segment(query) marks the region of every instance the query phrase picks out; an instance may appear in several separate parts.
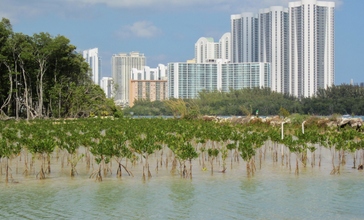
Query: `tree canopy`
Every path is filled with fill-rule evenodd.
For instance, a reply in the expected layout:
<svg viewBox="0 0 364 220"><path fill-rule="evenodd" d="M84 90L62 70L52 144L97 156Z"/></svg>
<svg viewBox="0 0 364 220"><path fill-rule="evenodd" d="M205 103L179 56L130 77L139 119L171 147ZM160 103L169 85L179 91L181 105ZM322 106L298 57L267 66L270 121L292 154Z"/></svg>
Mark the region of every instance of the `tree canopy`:
<svg viewBox="0 0 364 220"><path fill-rule="evenodd" d="M104 93L100 87L91 81L89 66L85 61L81 54L76 52L76 47L70 43L70 40L64 36L58 35L54 37L47 33L36 33L32 36L13 32L9 19L3 18L0 23L0 112L2 117L21 117L29 119L35 118L54 117L80 117L92 115L108 115L113 114L116 110L114 103L106 98Z"/></svg>

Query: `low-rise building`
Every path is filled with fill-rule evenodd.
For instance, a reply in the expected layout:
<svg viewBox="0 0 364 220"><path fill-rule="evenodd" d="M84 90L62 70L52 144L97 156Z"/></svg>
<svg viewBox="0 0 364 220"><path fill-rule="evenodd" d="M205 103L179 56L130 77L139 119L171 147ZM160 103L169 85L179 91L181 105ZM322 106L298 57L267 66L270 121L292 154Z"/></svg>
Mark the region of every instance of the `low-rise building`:
<svg viewBox="0 0 364 220"><path fill-rule="evenodd" d="M168 64L168 96L171 98L194 98L198 97L198 93L204 90L211 91L217 90L227 92L231 89L237 90L240 89L258 87L271 88L271 76L270 63L262 63L258 62L246 63L225 63L218 60L216 62L210 63L187 63L177 62Z"/></svg>

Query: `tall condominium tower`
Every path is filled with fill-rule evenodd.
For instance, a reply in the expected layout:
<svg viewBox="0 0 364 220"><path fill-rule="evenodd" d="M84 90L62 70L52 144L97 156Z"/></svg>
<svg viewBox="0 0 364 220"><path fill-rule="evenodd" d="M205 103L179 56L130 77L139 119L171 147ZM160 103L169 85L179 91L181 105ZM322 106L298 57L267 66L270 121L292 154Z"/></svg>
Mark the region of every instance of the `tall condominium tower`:
<svg viewBox="0 0 364 220"><path fill-rule="evenodd" d="M102 77L101 81L100 82L100 86L103 90L105 93L106 98L111 98L112 96L112 87L113 81L111 77Z"/></svg>
<svg viewBox="0 0 364 220"><path fill-rule="evenodd" d="M220 38L219 43L219 55L218 53L219 59L222 59L224 61L231 61L231 33L229 32L230 33L226 33Z"/></svg>
<svg viewBox="0 0 364 220"><path fill-rule="evenodd" d="M271 87L272 91L283 93L289 93L289 75L288 68L289 64L288 59L288 8L284 8L279 6L275 6L265 9L259 10L259 62L267 62L271 63Z"/></svg>
<svg viewBox="0 0 364 220"><path fill-rule="evenodd" d="M334 85L334 13L335 3L331 2L311 0L303 0L289 3L289 38L290 60L289 68L290 74L290 94L300 97L308 97L314 95L319 88L326 88Z"/></svg>
<svg viewBox="0 0 364 220"><path fill-rule="evenodd" d="M258 20L257 16L253 13L241 13L243 14L231 15L231 43L232 41L231 49L232 53L231 54L231 60L233 63L250 62L258 62Z"/></svg>
<svg viewBox="0 0 364 220"><path fill-rule="evenodd" d="M98 48L92 48L94 49L84 50L83 53L83 57L90 66L91 70L90 74L93 82L98 85L100 85L101 61L100 57L98 55Z"/></svg>
<svg viewBox="0 0 364 220"><path fill-rule="evenodd" d="M195 59L196 63L208 63L212 61L217 61L215 60L220 59L225 62L230 61L230 54L231 42L230 38L231 34L230 33L226 33L220 38L219 42L214 42L214 39L212 38L201 37L195 44Z"/></svg>
<svg viewBox="0 0 364 220"><path fill-rule="evenodd" d="M214 42L214 39L212 38L201 37L195 44L195 57L196 63L205 63L209 61L209 60L213 60L216 59L217 55L217 48L218 44Z"/></svg>
<svg viewBox="0 0 364 220"><path fill-rule="evenodd" d="M112 77L114 81L114 87L115 93L114 99L117 105L129 106L129 86L132 70L134 68L139 69L143 69L146 63L145 55L138 52L132 52L130 53L122 53L112 56Z"/></svg>

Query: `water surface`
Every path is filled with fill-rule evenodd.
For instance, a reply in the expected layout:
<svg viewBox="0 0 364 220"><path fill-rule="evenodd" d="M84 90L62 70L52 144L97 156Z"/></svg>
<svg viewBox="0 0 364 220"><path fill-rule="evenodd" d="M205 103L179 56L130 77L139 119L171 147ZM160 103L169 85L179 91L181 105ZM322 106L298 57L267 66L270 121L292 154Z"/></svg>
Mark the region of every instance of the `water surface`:
<svg viewBox="0 0 364 220"><path fill-rule="evenodd" d="M262 169L258 169L254 176L248 178L243 161L228 168L227 173L218 172L219 164L214 165L216 170L212 175L210 171L202 171L197 159L193 165L193 179L182 179L178 174L172 175L169 167L159 167L158 171L151 165L152 178L146 181L142 181L142 166L129 167L136 176L130 177L125 172L121 179L115 177L116 165L112 167L113 173L106 176L101 183L88 178L91 170L87 171L83 162L78 165L79 175L74 178L69 177L69 167L60 168L60 162L52 162L52 173L44 180L35 179L35 175L23 176L20 164L17 175L15 171L16 163L12 163L14 179L20 183L5 184L4 173L0 179L0 219L363 219L364 211L362 204L364 196L363 184L364 172L352 168L350 157L339 175L330 175L330 157L326 156L322 166L300 168L300 175L295 175L293 170L280 163L273 163L268 157L262 164ZM292 156L292 167L294 164L294 156ZM155 162L151 159L151 164Z"/></svg>

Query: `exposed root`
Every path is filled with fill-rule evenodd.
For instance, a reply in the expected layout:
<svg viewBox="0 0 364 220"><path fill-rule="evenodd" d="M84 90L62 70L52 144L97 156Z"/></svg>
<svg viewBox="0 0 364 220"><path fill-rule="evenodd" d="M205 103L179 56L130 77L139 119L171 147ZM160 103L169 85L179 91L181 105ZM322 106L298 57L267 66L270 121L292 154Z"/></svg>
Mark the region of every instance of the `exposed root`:
<svg viewBox="0 0 364 220"><path fill-rule="evenodd" d="M41 168L41 169L36 175L37 180L38 178L41 179L45 179L46 178L45 173L42 165Z"/></svg>
<svg viewBox="0 0 364 220"><path fill-rule="evenodd" d="M101 169L102 171L101 166L101 164L98 169L99 170L94 170L96 171L92 172L89 178L95 178L95 180L101 182L102 180Z"/></svg>
<svg viewBox="0 0 364 220"><path fill-rule="evenodd" d="M95 178L95 180L101 182L102 180L101 169L99 169L91 173L90 177L88 178Z"/></svg>
<svg viewBox="0 0 364 220"><path fill-rule="evenodd" d="M146 178L144 170L144 165L143 168L143 175L142 178L144 182L146 179Z"/></svg>
<svg viewBox="0 0 364 220"><path fill-rule="evenodd" d="M119 177L123 176L122 175L122 168L129 174L127 175L134 177L133 173L129 170L122 164L118 162L119 166L118 164L117 175Z"/></svg>
<svg viewBox="0 0 364 220"><path fill-rule="evenodd" d="M148 178L151 178L152 176L149 168L149 164L147 165L148 169Z"/></svg>
<svg viewBox="0 0 364 220"><path fill-rule="evenodd" d="M333 167L332 171L330 173L331 175L340 174L340 166L336 166L338 167Z"/></svg>

